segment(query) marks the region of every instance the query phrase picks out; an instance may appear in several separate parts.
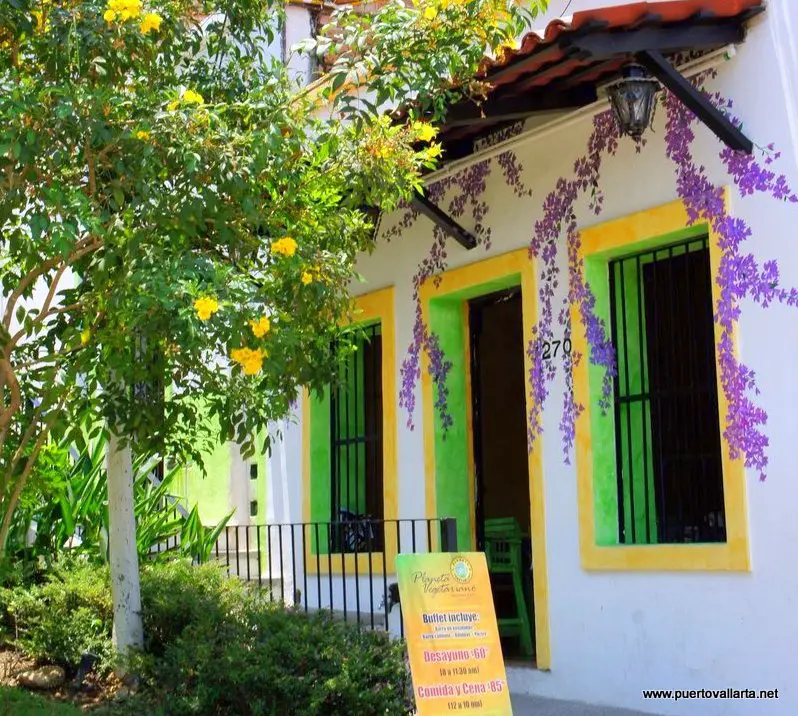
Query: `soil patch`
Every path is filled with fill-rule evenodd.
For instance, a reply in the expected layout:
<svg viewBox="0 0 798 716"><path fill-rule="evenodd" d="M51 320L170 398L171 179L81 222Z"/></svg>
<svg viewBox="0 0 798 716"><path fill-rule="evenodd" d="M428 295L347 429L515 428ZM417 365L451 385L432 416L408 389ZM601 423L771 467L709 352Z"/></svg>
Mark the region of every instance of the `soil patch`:
<svg viewBox="0 0 798 716"><path fill-rule="evenodd" d="M74 676L68 675L67 681L60 687L50 692L36 692L40 695L54 700L71 703L86 711L115 700L128 693L127 689L117 677L112 674L106 677L101 677L94 673L89 673L79 689L75 689L72 683ZM36 663L19 652L12 649L0 647L0 686L15 687L22 689L17 680L20 673L36 667Z"/></svg>

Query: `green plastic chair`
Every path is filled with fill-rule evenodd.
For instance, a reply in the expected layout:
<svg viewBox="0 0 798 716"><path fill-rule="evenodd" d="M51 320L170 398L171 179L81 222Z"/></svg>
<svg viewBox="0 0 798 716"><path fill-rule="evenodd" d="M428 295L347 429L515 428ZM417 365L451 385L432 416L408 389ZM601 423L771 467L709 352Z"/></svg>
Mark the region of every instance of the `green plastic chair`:
<svg viewBox="0 0 798 716"><path fill-rule="evenodd" d="M534 651L529 612L523 584L522 540L523 536L515 518L485 519L485 551L489 572L493 574L510 574L516 607L516 616L497 619L501 636L514 636L519 638L522 651L526 657L533 657Z"/></svg>

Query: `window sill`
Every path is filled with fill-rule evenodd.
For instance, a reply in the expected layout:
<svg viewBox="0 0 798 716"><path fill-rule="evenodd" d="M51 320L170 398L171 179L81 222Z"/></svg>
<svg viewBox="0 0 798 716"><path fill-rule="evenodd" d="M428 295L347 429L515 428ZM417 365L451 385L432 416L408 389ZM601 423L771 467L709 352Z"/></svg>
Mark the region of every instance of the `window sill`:
<svg viewBox="0 0 798 716"><path fill-rule="evenodd" d="M682 571L687 572L704 571L751 572L750 558L745 540L736 543L710 544L629 545L598 546L583 544L581 548L581 567L588 571Z"/></svg>
<svg viewBox="0 0 798 716"><path fill-rule="evenodd" d="M395 546L392 545L389 550L369 553L360 552L356 555L352 553L346 553L314 554L308 545L305 558L306 570L307 575L330 574L362 577L371 575L394 574Z"/></svg>

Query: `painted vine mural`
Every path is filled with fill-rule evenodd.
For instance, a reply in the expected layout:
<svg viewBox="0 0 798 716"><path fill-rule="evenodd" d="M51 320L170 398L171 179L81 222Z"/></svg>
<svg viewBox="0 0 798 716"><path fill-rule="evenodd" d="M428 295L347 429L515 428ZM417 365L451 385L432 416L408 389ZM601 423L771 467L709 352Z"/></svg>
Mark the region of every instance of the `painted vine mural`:
<svg viewBox="0 0 798 716"><path fill-rule="evenodd" d="M556 363L543 360L543 343L553 340L555 327L564 331L564 339L570 338L572 306L578 309L590 353L588 357L574 353L564 356L565 387L559 425L565 462L569 462L574 445L576 420L584 409L573 397L574 368L585 358L604 369L599 408L606 412L611 406L616 368L615 352L605 322L595 313L596 300L584 275L577 210L578 201L587 199L588 210L598 217L603 209L601 182L602 161L617 154L620 137L610 109L595 116L585 154L575 161L572 176L559 178L543 201L542 216L535 222L529 245L530 258L539 264L539 316L527 349L532 363L528 378L532 406L527 419L529 450L543 431L542 413L557 371ZM798 308L798 289L781 287L776 260L760 263L744 245L753 232L743 218L728 215L721 186L712 183L704 166L699 165L692 154L697 119L676 97L666 92L660 99L664 107L666 155L673 165L678 197L685 202L690 223L706 222L719 237L721 256L717 279L721 295L715 307L715 323L720 329L716 347L721 386L727 402L724 435L733 458L744 458L746 467L757 470L762 480L766 478L768 439L765 430L768 415L755 399L758 394L753 370L736 358L733 337L743 299L766 307L775 302ZM444 431L454 423L448 408L447 376L453 365L442 352L438 336L423 322L420 287L430 279L437 285L440 273L447 269L446 235L435 226L432 247L413 278L415 317L412 340L401 367L400 406L406 411L408 427L413 430L417 383L421 375L421 356L426 355L435 394L435 409ZM523 167L510 149L493 159L487 158L428 186L429 199L442 206L455 218L471 226L480 246L489 251L492 231L486 222L490 204L484 197L488 181L498 166L508 187L521 199L533 194L522 182ZM763 194L780 201L798 202L785 176L771 168L780 155L771 144L748 156L719 143L719 158L741 195ZM406 206L405 213L384 235L390 241L414 225L420 214ZM732 101L714 93L711 101L736 123ZM491 145L497 143L522 130L519 124L490 138ZM558 255L562 235L567 255L567 277L563 277ZM567 281L567 293L560 303L556 291L563 279ZM717 73L710 70L694 80L700 86Z"/></svg>

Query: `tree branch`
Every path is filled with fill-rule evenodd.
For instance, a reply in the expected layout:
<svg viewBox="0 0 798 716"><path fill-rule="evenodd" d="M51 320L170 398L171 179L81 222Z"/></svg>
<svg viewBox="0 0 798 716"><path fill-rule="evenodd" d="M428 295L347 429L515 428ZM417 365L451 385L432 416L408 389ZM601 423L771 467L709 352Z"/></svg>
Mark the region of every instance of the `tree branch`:
<svg viewBox="0 0 798 716"><path fill-rule="evenodd" d="M33 321L31 326L40 324L45 318L58 315L69 312L82 307L81 302L77 302L65 306L45 311L43 310ZM8 347L10 352L14 350L18 342L28 331L21 329L12 337Z"/></svg>
<svg viewBox="0 0 798 716"><path fill-rule="evenodd" d="M17 368L20 371L25 371L30 369L35 366L46 363L58 360L70 354L83 349L86 346L79 344L64 350L37 358L18 365Z"/></svg>
<svg viewBox="0 0 798 716"><path fill-rule="evenodd" d="M15 290L11 294L3 319L3 325L8 331L17 301L34 282L48 271L57 266L64 260L64 268L73 264L85 255L103 246L103 240L92 236L81 240L76 243L75 247L65 260L59 256L47 260L24 276Z"/></svg>
<svg viewBox="0 0 798 716"><path fill-rule="evenodd" d="M0 555L4 555L6 542L10 528L13 513L22 491L28 479L40 451L65 400L63 395L58 404L51 413L36 441L33 449L27 460L24 470L18 479L11 496L6 500L0 501L5 512L0 533ZM7 480L12 473L11 469L7 473Z"/></svg>
<svg viewBox="0 0 798 716"><path fill-rule="evenodd" d="M57 270L55 275L52 280L50 287L41 311L42 314L46 314L49 310L58 287L59 282L67 268L67 264L62 264Z"/></svg>
<svg viewBox="0 0 798 716"><path fill-rule="evenodd" d="M11 420L21 405L21 395L19 385L12 366L9 359L0 352L0 374L3 378L3 382L0 385L0 391L4 394L6 385L8 385L11 398L9 405L0 415L0 456L2 452L6 440Z"/></svg>
<svg viewBox="0 0 798 716"><path fill-rule="evenodd" d="M23 455L25 447L31 438L46 404L42 401L34 410L29 423L12 458L9 462L4 480L0 487L0 494L3 494L7 481L12 474ZM62 396L59 402L63 402L66 396Z"/></svg>

